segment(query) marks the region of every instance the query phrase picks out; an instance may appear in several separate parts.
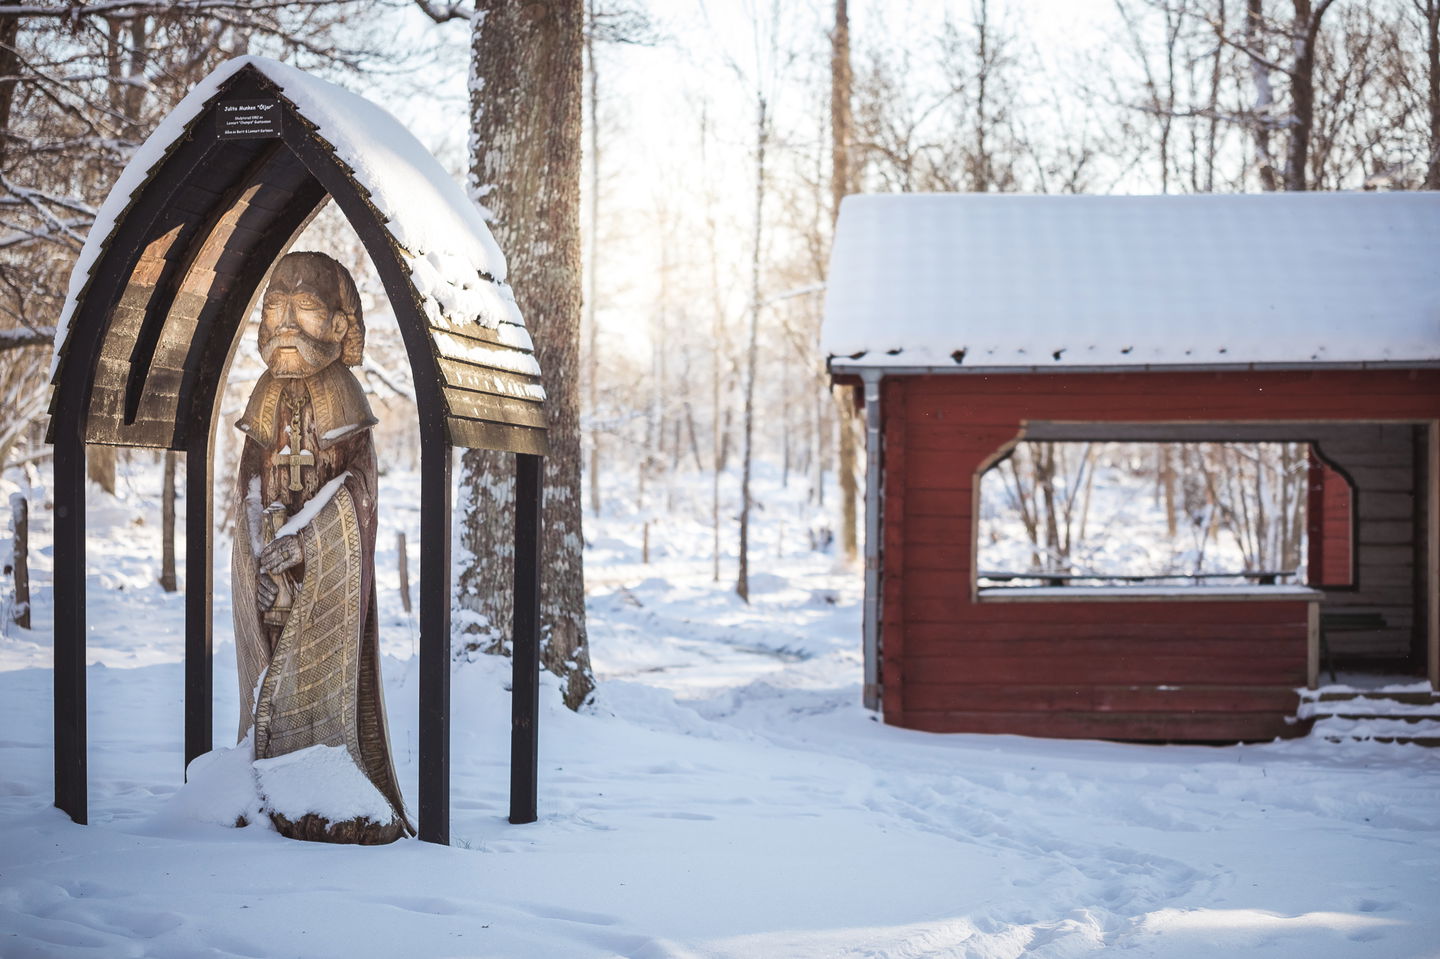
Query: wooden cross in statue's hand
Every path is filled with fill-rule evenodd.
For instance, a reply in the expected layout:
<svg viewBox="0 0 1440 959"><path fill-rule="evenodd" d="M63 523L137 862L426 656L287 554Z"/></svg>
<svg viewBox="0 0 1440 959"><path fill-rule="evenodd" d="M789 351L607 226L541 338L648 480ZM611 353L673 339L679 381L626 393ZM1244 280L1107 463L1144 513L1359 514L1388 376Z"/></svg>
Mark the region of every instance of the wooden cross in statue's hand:
<svg viewBox="0 0 1440 959"><path fill-rule="evenodd" d="M276 460L283 466L288 466L290 471L289 488L292 492L304 489L301 479L301 467L315 465L315 456L310 451L303 449L303 436L301 430L301 413L297 410L293 415L289 428L289 442L287 447L291 452L277 455Z"/></svg>

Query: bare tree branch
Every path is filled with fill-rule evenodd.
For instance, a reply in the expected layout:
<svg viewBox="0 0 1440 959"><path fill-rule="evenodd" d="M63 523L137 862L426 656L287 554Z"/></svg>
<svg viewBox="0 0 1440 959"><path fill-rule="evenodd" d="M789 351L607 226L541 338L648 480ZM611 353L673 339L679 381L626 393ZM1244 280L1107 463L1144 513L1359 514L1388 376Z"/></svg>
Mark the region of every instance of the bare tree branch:
<svg viewBox="0 0 1440 959"><path fill-rule="evenodd" d="M44 327L35 329L17 329L0 331L0 352L28 347L41 346L51 346L56 332L55 327Z"/></svg>
<svg viewBox="0 0 1440 959"><path fill-rule="evenodd" d="M349 0L177 0L167 3L131 2L124 0L85 3L72 0L60 6L31 4L27 5L0 6L0 19L21 18L48 18L61 19L76 23L88 19L127 19L136 17L184 14L194 15L209 15L224 11L251 13L271 12L332 6L347 3Z"/></svg>
<svg viewBox="0 0 1440 959"><path fill-rule="evenodd" d="M438 3L433 0L414 0L416 6L432 20L438 24L456 20L469 21L474 15L474 10L466 7L463 3L458 2L444 3Z"/></svg>

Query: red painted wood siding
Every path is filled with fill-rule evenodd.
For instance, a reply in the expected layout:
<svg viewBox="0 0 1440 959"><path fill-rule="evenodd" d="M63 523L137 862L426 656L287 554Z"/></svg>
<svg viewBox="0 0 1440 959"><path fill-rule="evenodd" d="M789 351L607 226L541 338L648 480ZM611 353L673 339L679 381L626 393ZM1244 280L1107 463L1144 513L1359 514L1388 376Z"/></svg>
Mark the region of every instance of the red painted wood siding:
<svg viewBox="0 0 1440 959"><path fill-rule="evenodd" d="M884 548L882 585L882 679L886 722L933 731L1003 732L1045 736L1212 740L1268 738L1285 732L1306 673L1307 604L1300 602L1127 602L983 603L973 599L973 520L977 476L1029 420L1118 422L1427 419L1440 416L1440 371L1336 371L1332 372L1029 374L888 377L884 382Z"/></svg>
<svg viewBox="0 0 1440 959"><path fill-rule="evenodd" d="M1343 475L1323 462L1312 451L1310 455L1307 498L1308 576L1310 584L1328 586L1348 586L1353 584L1353 569L1352 558L1354 523L1351 487Z"/></svg>

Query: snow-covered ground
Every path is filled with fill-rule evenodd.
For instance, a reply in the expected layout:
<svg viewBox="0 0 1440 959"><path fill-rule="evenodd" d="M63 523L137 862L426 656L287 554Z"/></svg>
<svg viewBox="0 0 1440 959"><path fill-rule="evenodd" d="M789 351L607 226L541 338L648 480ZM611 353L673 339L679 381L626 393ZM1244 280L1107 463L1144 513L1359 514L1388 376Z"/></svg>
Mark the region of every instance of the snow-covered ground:
<svg viewBox="0 0 1440 959"><path fill-rule="evenodd" d="M335 957L1077 957L1113 949L1137 956L1414 957L1440 954L1440 750L1366 742L1331 744L1318 738L1222 749L918 733L885 727L859 706L859 575L809 547L821 516L771 474L763 477L750 607L732 595L733 555L722 558L722 582L712 582L704 482L652 501L654 561L641 563L636 514L618 499L588 527L591 638L600 685L593 708L572 715L547 682L541 731L540 822L520 827L507 824L508 664L487 657L454 669L452 848L405 841L377 849L289 842L262 825L229 829L198 784L181 789L182 598L159 591L156 471L134 471L122 483L123 501L93 500L89 607L91 826L77 827L52 807L48 515L35 491L36 629L0 638L0 956ZM394 534L407 529L416 555L414 477L386 477L378 562L388 707L402 785L414 797L416 690L413 617L402 611L396 589ZM226 578L216 577L216 744L233 742L236 706Z"/></svg>

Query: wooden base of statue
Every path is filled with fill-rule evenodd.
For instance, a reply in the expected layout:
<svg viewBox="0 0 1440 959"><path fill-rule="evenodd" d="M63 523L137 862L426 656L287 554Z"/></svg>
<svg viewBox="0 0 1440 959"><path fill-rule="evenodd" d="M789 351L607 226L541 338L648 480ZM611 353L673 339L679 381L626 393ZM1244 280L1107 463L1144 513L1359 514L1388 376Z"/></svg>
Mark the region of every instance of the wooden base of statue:
<svg viewBox="0 0 1440 959"><path fill-rule="evenodd" d="M269 816L277 831L288 838L304 841L367 845L382 845L397 841L404 833L403 824L398 818L382 824L368 818L364 818L333 822L314 813L309 813L297 820L291 820L278 812L270 811Z"/></svg>

